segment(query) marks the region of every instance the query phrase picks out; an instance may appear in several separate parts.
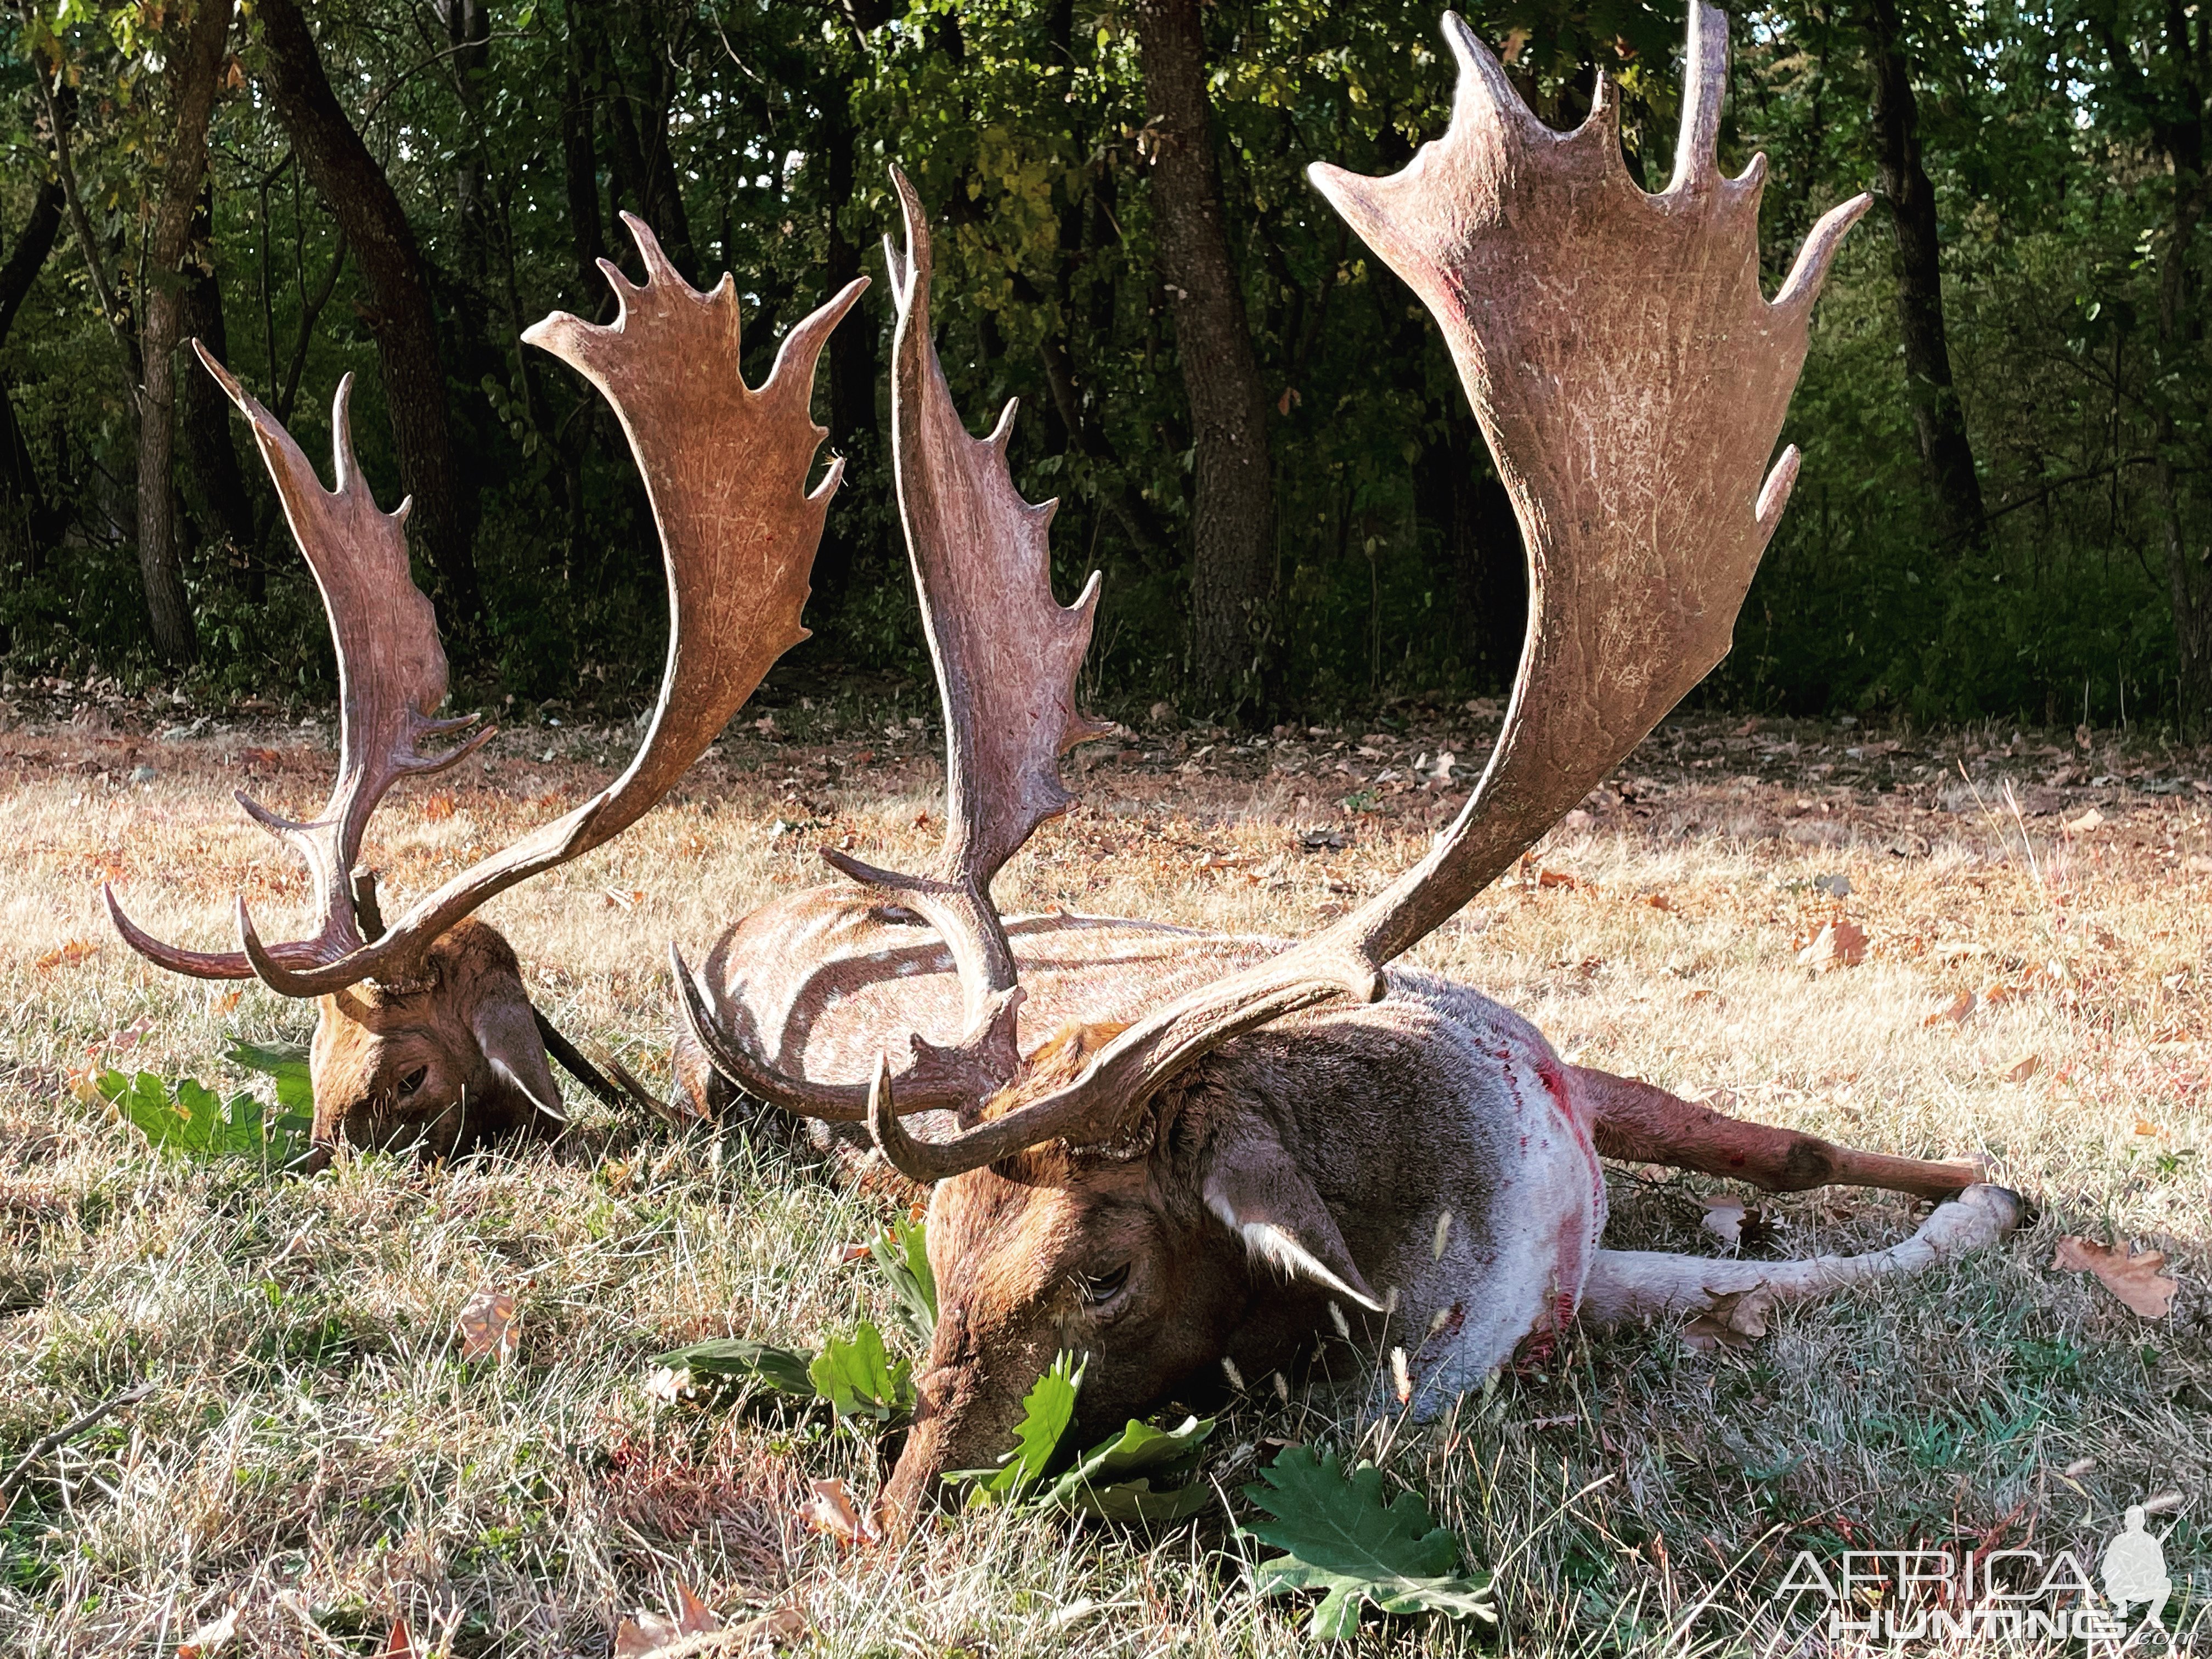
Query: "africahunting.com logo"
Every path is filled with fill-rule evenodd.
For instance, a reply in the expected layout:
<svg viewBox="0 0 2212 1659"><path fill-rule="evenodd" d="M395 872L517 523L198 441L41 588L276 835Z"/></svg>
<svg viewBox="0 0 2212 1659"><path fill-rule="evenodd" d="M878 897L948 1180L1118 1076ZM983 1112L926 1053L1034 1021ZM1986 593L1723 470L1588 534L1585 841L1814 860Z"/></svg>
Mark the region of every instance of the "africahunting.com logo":
<svg viewBox="0 0 2212 1659"><path fill-rule="evenodd" d="M2048 1553L2029 1547L1959 1552L1939 1549L1851 1550L1824 1560L1801 1550L1773 1595L1787 1620L1794 1623L1810 1613L1822 1633L1836 1643L1988 1641L2109 1643L2119 1650L2151 1644L2158 1651L2177 1650L2165 1616L2175 1587L2165 1561L2164 1544L2172 1528L2154 1534L2147 1528L2145 1506L2128 1509L2122 1531L2103 1548L2094 1579L2073 1549Z"/></svg>

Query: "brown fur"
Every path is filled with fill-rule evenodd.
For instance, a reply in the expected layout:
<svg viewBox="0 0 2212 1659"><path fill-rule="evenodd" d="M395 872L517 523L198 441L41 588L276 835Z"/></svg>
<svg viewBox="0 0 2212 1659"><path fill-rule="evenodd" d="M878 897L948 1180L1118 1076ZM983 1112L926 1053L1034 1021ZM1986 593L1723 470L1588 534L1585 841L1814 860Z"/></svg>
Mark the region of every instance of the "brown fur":
<svg viewBox="0 0 2212 1659"><path fill-rule="evenodd" d="M471 917L457 924L434 944L428 956L427 988L391 992L369 981L319 1000L320 1016L310 1056L315 1099L314 1139L323 1146L349 1144L448 1157L500 1134L544 1133L557 1122L531 1097L533 1092L557 1111L559 1100L513 947L491 927Z"/></svg>

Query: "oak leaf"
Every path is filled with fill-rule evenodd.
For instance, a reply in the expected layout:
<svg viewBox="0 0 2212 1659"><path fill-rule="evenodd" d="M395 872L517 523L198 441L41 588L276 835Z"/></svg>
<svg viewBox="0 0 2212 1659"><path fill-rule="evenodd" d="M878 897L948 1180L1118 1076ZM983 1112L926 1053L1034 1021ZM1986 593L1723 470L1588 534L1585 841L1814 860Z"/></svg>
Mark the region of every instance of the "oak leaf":
<svg viewBox="0 0 2212 1659"><path fill-rule="evenodd" d="M1867 955L1868 939L1863 930L1849 921L1835 921L1824 925L1815 938L1797 954L1796 963L1820 974L1839 967L1855 966L1863 962Z"/></svg>
<svg viewBox="0 0 2212 1659"><path fill-rule="evenodd" d="M2022 1055L2000 1074L2004 1082L2017 1084L2026 1082L2038 1073L2041 1064L2039 1055L2031 1053Z"/></svg>
<svg viewBox="0 0 2212 1659"><path fill-rule="evenodd" d="M1386 1613L1440 1613L1454 1620L1471 1616L1496 1623L1489 1574L1462 1575L1462 1540L1448 1529L1437 1527L1420 1495L1407 1490L1386 1504L1382 1473L1368 1464L1345 1476L1332 1453L1317 1458L1305 1446L1288 1446L1243 1495L1272 1517L1245 1528L1250 1535L1287 1553L1260 1564L1255 1571L1256 1589L1262 1598L1295 1591L1326 1592L1312 1615L1310 1633L1322 1641L1356 1637L1363 1606L1370 1605Z"/></svg>
<svg viewBox="0 0 2212 1659"><path fill-rule="evenodd" d="M1711 1305L1690 1322L1684 1330L1684 1341L1687 1346L1706 1352L1747 1347L1767 1333L1767 1317L1777 1298L1771 1291L1761 1285L1751 1290L1713 1295Z"/></svg>
<svg viewBox="0 0 2212 1659"><path fill-rule="evenodd" d="M513 1359L520 1345L516 1300L513 1292L495 1291L489 1283L477 1291L459 1315L456 1328L462 1340L461 1358L466 1362L493 1358L501 1363Z"/></svg>
<svg viewBox="0 0 2212 1659"><path fill-rule="evenodd" d="M1977 1006L1977 997L1972 990L1962 990L1957 994L1945 1007L1926 1015L1922 1021L1923 1028L1932 1027L1941 1023L1960 1024L1973 1012Z"/></svg>
<svg viewBox="0 0 2212 1659"><path fill-rule="evenodd" d="M799 1507L799 1516L809 1530L834 1538L843 1546L875 1541L878 1534L872 1520L859 1508L842 1480L834 1478L811 1481L809 1497Z"/></svg>
<svg viewBox="0 0 2212 1659"><path fill-rule="evenodd" d="M2162 1252L2153 1249L2132 1254L2127 1246L2102 1244L2071 1234L2060 1238L2051 1266L2053 1271L2090 1272L2122 1303L2145 1320L2167 1316L2179 1286L2177 1281L2159 1273L2166 1260Z"/></svg>

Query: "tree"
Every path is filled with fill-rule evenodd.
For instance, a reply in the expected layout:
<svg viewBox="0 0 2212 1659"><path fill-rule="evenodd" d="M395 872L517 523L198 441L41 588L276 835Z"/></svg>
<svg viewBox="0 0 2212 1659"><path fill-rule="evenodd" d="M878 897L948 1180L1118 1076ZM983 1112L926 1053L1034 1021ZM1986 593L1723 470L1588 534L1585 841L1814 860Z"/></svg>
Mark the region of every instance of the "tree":
<svg viewBox="0 0 2212 1659"><path fill-rule="evenodd" d="M405 210L333 93L314 39L294 0L258 0L254 9L264 51L264 76L278 115L313 185L336 218L370 291L370 313L404 489L415 502L409 526L419 537L440 584L443 621L466 629L481 621L484 609L472 549L477 513L475 484L456 464L428 267Z"/></svg>
<svg viewBox="0 0 2212 1659"><path fill-rule="evenodd" d="M146 233L147 283L141 346L143 380L138 431L137 529L139 561L156 648L172 664L190 663L197 654L177 538L177 499L173 472L178 409L177 380L194 220L207 167L207 134L225 64L232 0L198 0L188 13L176 20L165 74L165 149Z"/></svg>
<svg viewBox="0 0 2212 1659"><path fill-rule="evenodd" d="M1912 418L1935 501L1939 531L1947 544L1954 549L1985 542L1985 507L1953 370L1945 325L1936 191L1923 164L1913 77L1895 0L1865 0L1873 93L1870 114L1881 193L1888 207L1893 231L1892 270Z"/></svg>
<svg viewBox="0 0 2212 1659"><path fill-rule="evenodd" d="M1199 0L1137 0L1134 10L1152 149L1151 173L1157 270L1170 295L1182 381L1188 398L1195 453L1190 616L1190 665L1193 685L1205 697L1249 705L1256 696L1270 644L1275 538L1274 489L1268 443L1268 406L1229 243L1220 169L1215 151Z"/></svg>

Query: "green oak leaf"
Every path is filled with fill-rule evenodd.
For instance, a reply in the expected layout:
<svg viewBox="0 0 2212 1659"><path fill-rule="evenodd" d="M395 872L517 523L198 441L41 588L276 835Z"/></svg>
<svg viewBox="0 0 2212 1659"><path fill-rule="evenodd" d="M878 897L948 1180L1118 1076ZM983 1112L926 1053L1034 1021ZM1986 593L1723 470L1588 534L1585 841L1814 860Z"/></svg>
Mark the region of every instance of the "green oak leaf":
<svg viewBox="0 0 2212 1659"><path fill-rule="evenodd" d="M880 1424L910 1412L915 1401L909 1360L902 1359L894 1364L888 1358L880 1331L871 1322L863 1321L849 1340L831 1338L807 1369L815 1390L830 1403L840 1419L866 1416Z"/></svg>
<svg viewBox="0 0 2212 1659"><path fill-rule="evenodd" d="M947 1481L972 1483L967 1501L970 1506L1022 1502L1042 1477L1073 1419L1083 1372L1070 1352L1061 1352L1024 1398L1024 1414L1016 1431L1016 1446L993 1468L953 1472L944 1476Z"/></svg>
<svg viewBox="0 0 2212 1659"><path fill-rule="evenodd" d="M1247 1534L1287 1553L1257 1567L1255 1584L1262 1597L1298 1591L1325 1592L1309 1627L1316 1640L1346 1639L1356 1634L1363 1605L1388 1613L1437 1613L1451 1618L1496 1619L1488 1575L1461 1577L1462 1547L1456 1534L1435 1524L1425 1502L1411 1491L1386 1504L1381 1471L1364 1463L1346 1478L1332 1453L1316 1457L1305 1446L1291 1446L1262 1474L1262 1482L1243 1488L1246 1498L1273 1517L1245 1528Z"/></svg>
<svg viewBox="0 0 2212 1659"><path fill-rule="evenodd" d="M938 1315L937 1291L926 1247L926 1223L900 1219L869 1243L870 1256L896 1298L900 1316L918 1346L926 1351L933 1338Z"/></svg>
<svg viewBox="0 0 2212 1659"><path fill-rule="evenodd" d="M754 1382L779 1392L813 1399L817 1393L809 1370L817 1357L811 1352L785 1349L745 1339L726 1338L696 1343L654 1356L653 1365L690 1373L693 1377L738 1380Z"/></svg>

